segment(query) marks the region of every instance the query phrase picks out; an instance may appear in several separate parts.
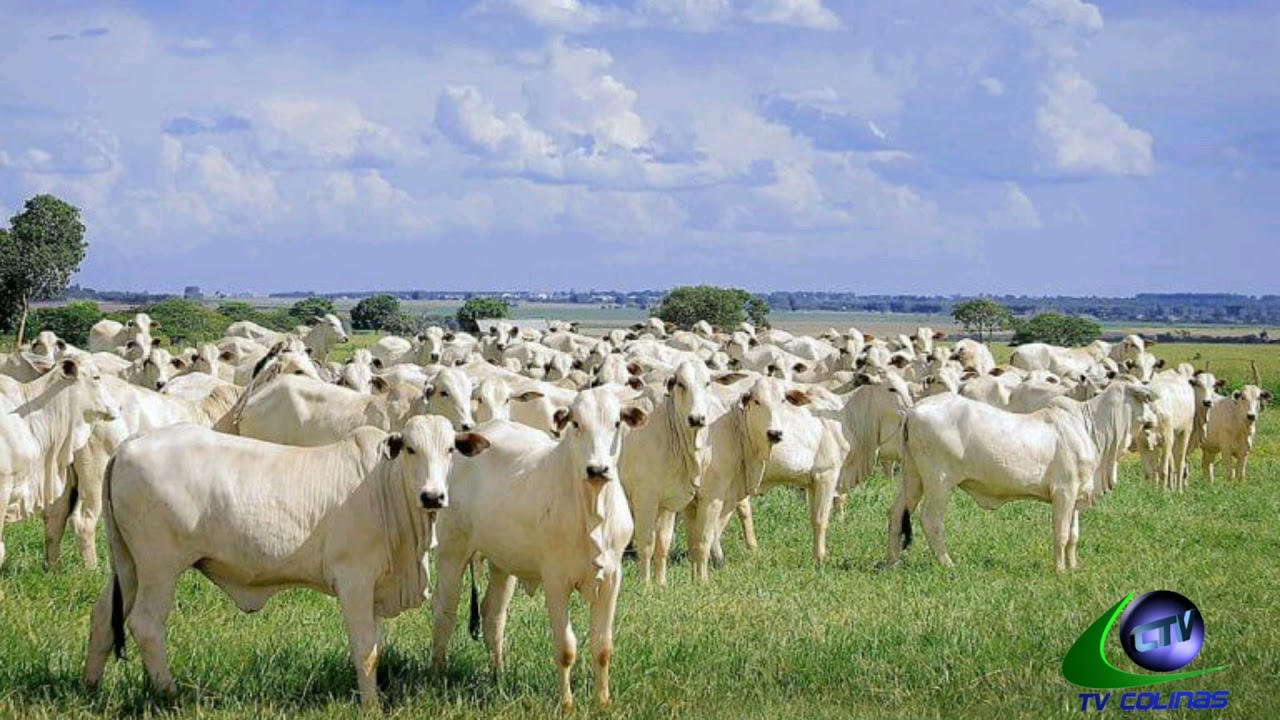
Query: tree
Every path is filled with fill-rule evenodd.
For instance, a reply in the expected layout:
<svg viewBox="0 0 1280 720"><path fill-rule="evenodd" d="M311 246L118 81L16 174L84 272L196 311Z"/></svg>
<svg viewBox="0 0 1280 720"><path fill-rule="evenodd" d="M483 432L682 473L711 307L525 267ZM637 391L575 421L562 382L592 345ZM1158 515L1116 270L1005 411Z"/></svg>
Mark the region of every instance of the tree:
<svg viewBox="0 0 1280 720"><path fill-rule="evenodd" d="M89 331L95 323L105 317L96 302L78 301L69 303L61 307L41 308L33 312L29 323L33 335L43 331L53 331L60 338L73 345L84 347L88 344Z"/></svg>
<svg viewBox="0 0 1280 720"><path fill-rule="evenodd" d="M163 335L169 338L171 344L192 344L215 341L222 337L230 322L228 318L191 300L179 298L174 298L129 311L129 315L138 312L145 312L161 325Z"/></svg>
<svg viewBox="0 0 1280 720"><path fill-rule="evenodd" d="M335 308L333 303L330 299L322 297L311 297L299 301L290 307L288 314L299 323L304 323L314 318L328 314L335 313Z"/></svg>
<svg viewBox="0 0 1280 720"><path fill-rule="evenodd" d="M85 228L76 207L52 195L42 194L27 200L23 211L11 219L11 229L0 241L0 304L7 307L6 315L18 317L17 344L23 343L31 302L53 298L65 291L71 276L78 271L87 247L84 237Z"/></svg>
<svg viewBox="0 0 1280 720"><path fill-rule="evenodd" d="M502 298L473 297L466 300L456 313L456 318L462 329L472 332L478 331L477 320L484 319L510 318L510 305Z"/></svg>
<svg viewBox="0 0 1280 720"><path fill-rule="evenodd" d="M651 315L687 329L699 321L705 321L718 328L731 328L744 321L748 321L759 327L767 326L769 307L765 301L741 289L703 285L677 287L667 293L656 307L651 310Z"/></svg>
<svg viewBox="0 0 1280 720"><path fill-rule="evenodd" d="M223 316L232 322L246 321L250 321L261 324L264 315L255 307L250 303L243 301L224 301L217 306L217 313Z"/></svg>
<svg viewBox="0 0 1280 720"><path fill-rule="evenodd" d="M977 332L979 341L989 340L992 332L1008 328L1013 325L1014 319L1012 312L1005 306L992 300L984 298L980 298L959 303L953 307L953 318L964 327L967 332Z"/></svg>
<svg viewBox="0 0 1280 720"><path fill-rule="evenodd" d="M1066 315L1055 312L1045 312L1025 321L1017 323L1016 328L1011 344L1016 345L1034 342L1042 342L1067 347L1071 347L1087 345L1100 337L1102 330L1098 323L1083 317Z"/></svg>
<svg viewBox="0 0 1280 720"><path fill-rule="evenodd" d="M384 294L379 294L360 300L352 310L351 315L352 327L356 330L379 330L400 332L403 327L408 324L403 316L399 300L392 296Z"/></svg>

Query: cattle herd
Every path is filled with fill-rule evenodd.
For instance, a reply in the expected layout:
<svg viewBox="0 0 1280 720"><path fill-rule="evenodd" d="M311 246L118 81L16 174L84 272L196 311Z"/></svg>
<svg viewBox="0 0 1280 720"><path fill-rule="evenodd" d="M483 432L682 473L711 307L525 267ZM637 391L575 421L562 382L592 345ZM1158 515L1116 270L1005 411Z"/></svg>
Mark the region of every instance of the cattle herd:
<svg viewBox="0 0 1280 720"><path fill-rule="evenodd" d="M126 627L137 643L151 685L163 691L176 687L166 659L165 630L179 576L194 567L251 613L284 587L306 587L338 597L362 701L375 707L381 621L432 599L435 662L443 664L469 569L473 634L482 634L496 671L501 671L506 613L516 587L545 593L563 705L573 704L570 677L578 646L568 618L574 590L590 605L589 645L599 702L608 704L613 625L627 546L633 546L642 583L665 585L677 516L683 516L693 580L706 584L729 521L738 516L749 549L757 549L750 499L778 485L799 486L807 496L815 563L824 563L829 516L878 467L900 479L898 496L888 512L887 561L895 564L912 537L910 514L919 504L922 529L940 564L951 565L942 527L949 497L959 487L986 509L1023 498L1051 504L1056 569L1078 567L1079 512L1115 486L1120 456L1137 451L1149 478L1174 491L1187 487L1189 454L1199 447L1207 481L1220 454L1232 479L1244 480L1258 414L1271 394L1253 383L1225 396L1209 368L1163 368L1140 336L1069 349L1040 344L1020 345L1008 364L997 364L987 345L964 338L945 348L942 334L923 327L913 335L879 339L852 329L808 337L744 325L724 333L702 322L682 331L655 320L595 337L554 321L545 333L502 324L479 336L433 328L412 340L386 336L344 364L329 361L330 350L349 339L339 319L329 314L286 334L238 321L219 343L174 351L152 341L152 319L141 313L127 324L101 321L83 351L46 332L0 361L0 525L40 513L45 525L45 562L54 565L69 520L86 567L97 567L96 525L103 517L112 572L92 613L85 681L96 686L112 651L123 653ZM488 585L479 601L476 570L488 566Z"/></svg>

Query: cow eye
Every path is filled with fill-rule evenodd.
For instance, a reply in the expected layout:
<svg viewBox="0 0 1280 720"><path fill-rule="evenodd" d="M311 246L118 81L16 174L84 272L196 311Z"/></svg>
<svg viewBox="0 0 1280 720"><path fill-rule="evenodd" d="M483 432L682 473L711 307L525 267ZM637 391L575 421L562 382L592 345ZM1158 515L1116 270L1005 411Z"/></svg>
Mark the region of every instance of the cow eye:
<svg viewBox="0 0 1280 720"><path fill-rule="evenodd" d="M572 421L572 425L575 429L579 429L580 427L579 423L575 420L576 421Z"/></svg>
<svg viewBox="0 0 1280 720"><path fill-rule="evenodd" d="M449 397L449 395L448 391L441 391L440 393L441 397Z"/></svg>
<svg viewBox="0 0 1280 720"><path fill-rule="evenodd" d="M406 445L405 449L410 455L416 454L416 451L410 446Z"/></svg>
<svg viewBox="0 0 1280 720"><path fill-rule="evenodd" d="M622 423L621 420L620 420L615 423L615 429L620 429Z"/></svg>
<svg viewBox="0 0 1280 720"><path fill-rule="evenodd" d="M447 454L449 455L453 455L455 451L455 448L451 447L450 446L447 450Z"/></svg>
<svg viewBox="0 0 1280 720"><path fill-rule="evenodd" d="M890 389L889 387L889 392L893 393L897 393L898 392L896 388L891 387Z"/></svg>

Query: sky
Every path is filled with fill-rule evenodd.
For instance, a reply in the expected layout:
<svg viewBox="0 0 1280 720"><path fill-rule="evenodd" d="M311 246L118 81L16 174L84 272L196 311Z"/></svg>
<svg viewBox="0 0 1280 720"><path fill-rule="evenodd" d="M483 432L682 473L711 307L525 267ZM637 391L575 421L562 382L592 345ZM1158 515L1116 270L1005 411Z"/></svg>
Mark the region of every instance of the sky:
<svg viewBox="0 0 1280 720"><path fill-rule="evenodd" d="M81 207L91 248L77 281L93 288L174 291L188 285L232 291L399 289L642 289L703 282L766 290L836 290L862 293L1127 295L1139 292L1275 293L1280 219L1280 2L1255 0L847 0L468 0L464 2L85 2L0 0L0 218L9 218L35 193L51 192Z"/></svg>

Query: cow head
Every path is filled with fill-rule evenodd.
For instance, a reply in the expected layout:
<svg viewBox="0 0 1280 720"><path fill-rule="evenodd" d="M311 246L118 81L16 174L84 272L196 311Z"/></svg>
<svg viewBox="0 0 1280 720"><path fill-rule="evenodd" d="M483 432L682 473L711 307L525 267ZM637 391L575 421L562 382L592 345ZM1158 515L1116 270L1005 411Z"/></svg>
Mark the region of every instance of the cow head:
<svg viewBox="0 0 1280 720"><path fill-rule="evenodd" d="M483 435L472 433L455 433L448 422L439 417L419 416L409 419L402 433L389 433L384 442L385 457L392 463L393 475L398 477L407 496L413 498L425 510L432 511L447 508L449 503L447 479L455 450L468 457L478 455L491 445Z"/></svg>
<svg viewBox="0 0 1280 720"><path fill-rule="evenodd" d="M1211 407L1215 398L1215 391L1220 383L1212 373L1205 371L1198 371L1187 380L1193 389L1196 404L1202 408L1207 409Z"/></svg>
<svg viewBox="0 0 1280 720"><path fill-rule="evenodd" d="M170 352L162 348L153 348L145 358L136 362L140 371L140 379L134 383L143 387L158 391L162 390L172 378L185 371L188 365L182 358L172 356Z"/></svg>
<svg viewBox="0 0 1280 720"><path fill-rule="evenodd" d="M81 416L85 423L90 424L96 421L112 421L121 415L120 407L103 382L101 373L93 361L86 356L62 358L57 365L56 370L59 374L59 383L69 386L72 409Z"/></svg>
<svg viewBox="0 0 1280 720"><path fill-rule="evenodd" d="M1262 390L1259 386L1250 384L1243 387L1232 394L1232 398L1235 400L1237 412L1242 415L1245 422L1251 425L1256 422L1263 404L1271 399L1272 395L1269 391Z"/></svg>
<svg viewBox="0 0 1280 720"><path fill-rule="evenodd" d="M773 378L761 377L741 397L739 402L744 419L745 429L752 442L764 441L770 445L776 445L784 440L785 417L782 411L783 405L787 403L797 406L803 406L810 402L809 396L802 390L786 390L784 383Z"/></svg>
<svg viewBox="0 0 1280 720"><path fill-rule="evenodd" d="M483 423L493 420L510 420L511 405L511 393L510 386L503 380L496 378L485 378L478 384L473 392L473 403L474 417L478 422Z"/></svg>
<svg viewBox="0 0 1280 720"><path fill-rule="evenodd" d="M35 336L30 345L31 353L52 359L57 357L67 350L68 346L66 342L58 337L53 331L42 331Z"/></svg>
<svg viewBox="0 0 1280 720"><path fill-rule="evenodd" d="M374 377L372 364L367 364L355 362L351 362L342 366L337 377L337 384L364 394L370 394L373 390Z"/></svg>
<svg viewBox="0 0 1280 720"><path fill-rule="evenodd" d="M708 422L711 379L710 374L703 363L689 360L680 363L666 383L667 393L677 418L682 418L690 428L698 429L705 428Z"/></svg>
<svg viewBox="0 0 1280 720"><path fill-rule="evenodd" d="M452 367L447 367L440 370L431 381L423 387L423 397L426 413L447 418L458 431L469 431L476 425L471 408L473 389L471 380L465 373Z"/></svg>
<svg viewBox="0 0 1280 720"><path fill-rule="evenodd" d="M135 332L129 336L123 347L123 351L121 353L125 359L133 361L139 360L148 356L151 351L153 345L153 341L149 334L139 332Z"/></svg>
<svg viewBox="0 0 1280 720"><path fill-rule="evenodd" d="M591 484L598 485L618 480L617 466L625 432L624 427L637 428L643 426L647 420L647 413L640 407L624 407L613 390L603 387L580 391L570 406L556 411L554 418L555 424L570 455L572 472L581 474L580 478Z"/></svg>

